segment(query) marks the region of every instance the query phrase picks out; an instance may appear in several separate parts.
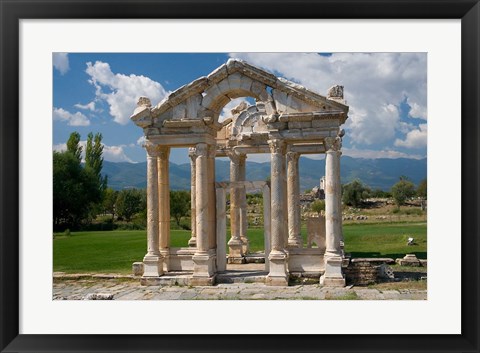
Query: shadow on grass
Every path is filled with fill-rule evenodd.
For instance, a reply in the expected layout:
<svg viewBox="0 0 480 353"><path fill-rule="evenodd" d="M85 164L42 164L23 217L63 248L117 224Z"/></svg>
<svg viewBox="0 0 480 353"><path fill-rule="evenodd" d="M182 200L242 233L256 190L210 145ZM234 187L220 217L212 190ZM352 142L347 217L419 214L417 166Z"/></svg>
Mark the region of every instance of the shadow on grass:
<svg viewBox="0 0 480 353"><path fill-rule="evenodd" d="M350 253L352 258L391 258L394 260L398 258L402 258L407 254L405 253L388 253L386 254L378 252L372 252L348 252ZM419 259L427 259L427 252L417 252L413 251L407 253L411 254L415 254L415 256Z"/></svg>

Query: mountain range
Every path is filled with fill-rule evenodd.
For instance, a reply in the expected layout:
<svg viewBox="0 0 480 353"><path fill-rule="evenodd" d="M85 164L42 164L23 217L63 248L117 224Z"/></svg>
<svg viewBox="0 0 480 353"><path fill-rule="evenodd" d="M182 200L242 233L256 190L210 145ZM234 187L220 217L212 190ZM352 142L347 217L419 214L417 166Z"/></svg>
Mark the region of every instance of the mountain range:
<svg viewBox="0 0 480 353"><path fill-rule="evenodd" d="M405 176L417 185L423 179L427 177L427 159L408 159L404 158L392 159L367 159L342 156L341 161L341 183L347 183L359 179L371 188L376 189L388 190L398 181L400 176ZM146 162L138 163L121 162L117 163L104 161L102 173L108 176L108 186L116 190L127 188L146 188ZM300 174L300 186L302 191L309 189L319 185L319 181L325 172L325 161L301 157L299 162ZM170 189L175 190L190 189L190 163L178 164L170 162ZM246 174L247 180L266 180L270 175L270 162L259 163L246 161ZM229 181L229 161L216 159L216 181Z"/></svg>

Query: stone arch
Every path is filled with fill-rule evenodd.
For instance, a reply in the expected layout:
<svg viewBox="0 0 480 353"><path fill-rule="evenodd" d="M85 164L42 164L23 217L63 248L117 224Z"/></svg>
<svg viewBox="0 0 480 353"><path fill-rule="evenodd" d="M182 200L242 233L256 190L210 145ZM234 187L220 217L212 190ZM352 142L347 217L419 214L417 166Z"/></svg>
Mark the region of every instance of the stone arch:
<svg viewBox="0 0 480 353"><path fill-rule="evenodd" d="M343 87L333 86L324 97L302 86L238 60L231 59L210 74L179 88L152 108L149 98L141 97L130 119L144 131L147 154L147 186L149 198L147 217L147 236L148 252L144 258L143 283L161 284L163 272L193 270L193 275L189 280L191 285L212 285L216 280L216 232L215 157L230 157L230 185L245 182L245 158L248 153L270 153L271 157L271 252L269 256L270 270L265 283L272 285L288 285L289 271L298 272L312 271L322 273L322 284L344 285L342 270L342 236L339 196L340 185L339 169L343 131L339 128L347 118L348 109L343 98ZM300 154L326 152L326 204L326 251L315 253L295 246L301 246L299 230L289 226L299 224L296 198L299 194L298 161ZM168 169L168 152L171 147L190 147L195 174L192 190L195 195L195 219L196 239L194 248L173 249L168 247L169 232L163 224L169 220L168 203L169 176ZM217 120L222 109L231 99L252 96L256 101L255 105L234 108L231 116L221 123ZM228 243L234 258L243 256L243 241L238 230L242 217L235 217L236 230ZM240 208L247 209L242 202L235 202L239 207L231 207L236 215L240 215Z"/></svg>

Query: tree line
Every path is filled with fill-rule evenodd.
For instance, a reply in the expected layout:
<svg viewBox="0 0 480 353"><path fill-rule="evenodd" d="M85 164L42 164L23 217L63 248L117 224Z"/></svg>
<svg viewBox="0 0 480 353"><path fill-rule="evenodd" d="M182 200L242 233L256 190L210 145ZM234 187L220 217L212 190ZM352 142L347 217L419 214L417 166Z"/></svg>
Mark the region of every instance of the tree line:
<svg viewBox="0 0 480 353"><path fill-rule="evenodd" d="M61 152L53 151L53 225L54 231L62 231L66 229L73 229L77 230L86 229L98 220L98 216L105 216L103 221L108 218L111 225L115 222L130 222L135 221L138 228L146 228L147 206L146 190L132 188L118 191L108 187L108 177L101 174L103 165L103 152L102 135L89 133L84 151L80 142L82 138L78 132L72 132L66 144L66 150ZM190 214L190 191L170 191L170 202L171 214L178 227L187 227L181 223L182 219Z"/></svg>
<svg viewBox="0 0 480 353"><path fill-rule="evenodd" d="M342 186L342 202L347 205L355 207L359 207L363 201L369 198L392 198L398 207L405 204L410 198L417 197L426 201L427 197L427 179L423 179L417 186L406 177L401 175L398 182L392 186L389 192L378 189L372 190L358 179L354 180L351 182Z"/></svg>

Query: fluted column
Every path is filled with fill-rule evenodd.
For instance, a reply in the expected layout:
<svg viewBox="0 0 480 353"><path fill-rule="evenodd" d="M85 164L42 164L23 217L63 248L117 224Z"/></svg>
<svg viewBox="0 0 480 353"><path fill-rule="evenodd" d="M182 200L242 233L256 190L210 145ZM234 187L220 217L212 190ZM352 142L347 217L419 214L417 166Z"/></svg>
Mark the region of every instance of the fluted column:
<svg viewBox="0 0 480 353"><path fill-rule="evenodd" d="M209 228L208 232L209 236L209 249L213 249L216 248L216 203L215 180L215 167L216 145L209 145L207 150L207 154L208 188L208 199L209 197L208 205Z"/></svg>
<svg viewBox="0 0 480 353"><path fill-rule="evenodd" d="M143 259L144 267L143 277L157 277L163 275L163 259L159 250L159 220L158 201L159 197L158 192L158 169L157 160L159 153L158 147L154 145L146 145L145 148L147 152L147 253Z"/></svg>
<svg viewBox="0 0 480 353"><path fill-rule="evenodd" d="M287 198L288 210L288 246L297 248L301 248L303 245L303 241L301 235L300 199L300 188L299 165L299 153L289 152L287 155L287 190L288 194Z"/></svg>
<svg viewBox="0 0 480 353"><path fill-rule="evenodd" d="M157 159L158 167L158 193L159 229L159 245L160 251L164 259L164 271L169 271L169 258L170 236L170 200L169 177L169 160L170 148L166 146L159 146L159 151Z"/></svg>
<svg viewBox="0 0 480 353"><path fill-rule="evenodd" d="M188 242L189 247L196 247L196 148L189 148L189 156L191 160L191 237Z"/></svg>
<svg viewBox="0 0 480 353"><path fill-rule="evenodd" d="M341 267L342 263L341 241L342 233L342 217L339 199L341 195L340 168L341 144L341 137L330 137L325 139L326 154L325 165L325 205L326 239L325 266L325 272L320 280L321 284L329 286L345 286L345 280L343 276Z"/></svg>
<svg viewBox="0 0 480 353"><path fill-rule="evenodd" d="M195 146L196 162L196 242L197 244L196 251L192 259L194 263L194 271L192 279L192 285L212 285L214 282L214 268L215 256L209 250L209 233L211 229L209 212L210 208L209 202L212 202L209 193L208 153L208 145L204 143L200 143Z"/></svg>
<svg viewBox="0 0 480 353"><path fill-rule="evenodd" d="M246 189L244 186L239 188L240 210L240 237L243 243L242 250L243 256L249 252L249 242L247 234L248 227L247 204ZM240 181L246 181L246 158L247 158L246 154L240 154L239 167Z"/></svg>
<svg viewBox="0 0 480 353"><path fill-rule="evenodd" d="M237 184L241 179L240 165L241 157L233 151L228 153L230 160L230 181L232 182L232 186L230 190L230 219L231 237L228 243L229 249L228 263L243 263L244 259L242 255L243 251L243 244L240 231L241 229L241 205L240 190Z"/></svg>
<svg viewBox="0 0 480 353"><path fill-rule="evenodd" d="M270 140L268 141L271 152L271 250L269 255L270 267L270 271L267 277L266 284L271 285L288 285L287 262L287 255L285 251L286 243L285 213L286 193L285 194L286 184L285 157L286 145L284 141L280 140Z"/></svg>

